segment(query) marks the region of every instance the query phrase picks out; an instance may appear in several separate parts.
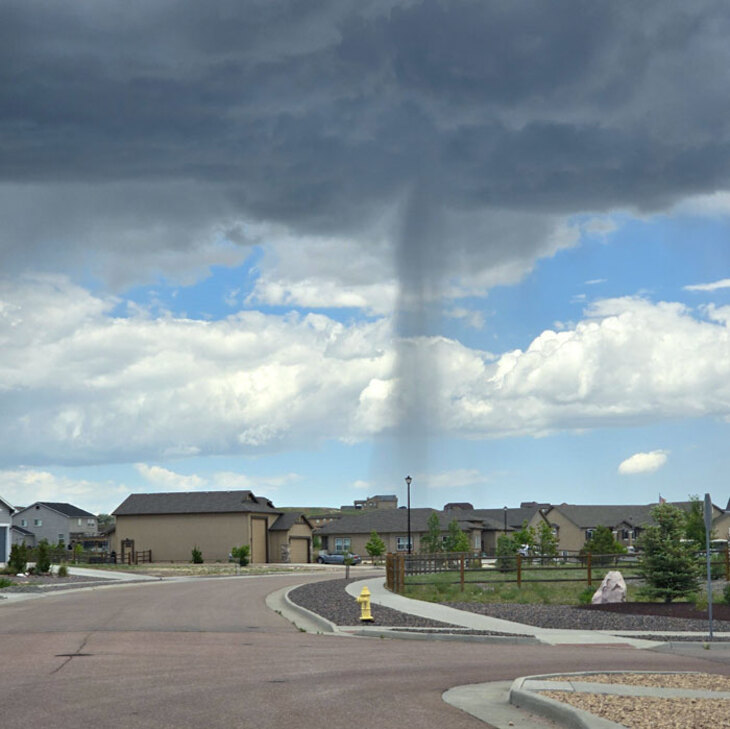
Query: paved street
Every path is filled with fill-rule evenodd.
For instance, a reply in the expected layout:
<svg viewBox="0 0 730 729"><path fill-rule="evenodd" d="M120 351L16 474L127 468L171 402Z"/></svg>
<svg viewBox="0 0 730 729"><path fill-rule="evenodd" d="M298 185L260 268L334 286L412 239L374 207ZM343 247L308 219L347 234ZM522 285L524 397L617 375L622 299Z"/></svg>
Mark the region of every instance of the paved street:
<svg viewBox="0 0 730 729"><path fill-rule="evenodd" d="M155 582L73 592L20 602L0 601L0 725L5 729L92 727L176 727L297 727L354 726L403 729L404 721L415 727L484 727L483 723L443 702L441 693L452 686L508 679L541 672L603 669L698 670L730 674L729 664L712 661L712 653L683 658L667 653L641 651L625 647L525 646L456 642L402 641L305 634L265 607L265 595L285 585L332 577L283 576Z"/></svg>

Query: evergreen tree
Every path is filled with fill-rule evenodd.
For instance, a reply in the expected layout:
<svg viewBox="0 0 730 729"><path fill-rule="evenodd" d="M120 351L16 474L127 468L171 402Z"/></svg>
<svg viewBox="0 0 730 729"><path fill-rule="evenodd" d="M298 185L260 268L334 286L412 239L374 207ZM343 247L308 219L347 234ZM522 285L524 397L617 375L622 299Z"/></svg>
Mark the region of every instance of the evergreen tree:
<svg viewBox="0 0 730 729"><path fill-rule="evenodd" d="M35 568L36 572L40 574L44 574L49 572L51 567L50 548L48 541L46 539L42 539L39 543L37 549L36 567Z"/></svg>
<svg viewBox="0 0 730 729"><path fill-rule="evenodd" d="M383 555L387 546L374 529L371 532L369 541L366 543L365 548L368 554L371 558L374 565L375 561L375 558Z"/></svg>
<svg viewBox="0 0 730 729"><path fill-rule="evenodd" d="M682 510L670 504L664 503L653 508L651 514L655 524L645 529L640 540L640 546L643 551L642 574L647 584L645 592L649 597L661 599L668 603L678 597L684 597L696 591L700 574L700 565L696 556L694 543L685 540L686 528L686 516Z"/></svg>
<svg viewBox="0 0 730 729"><path fill-rule="evenodd" d="M519 546L512 536L502 535L498 537L496 548L497 559L496 564L498 571L505 572L516 570L516 557Z"/></svg>

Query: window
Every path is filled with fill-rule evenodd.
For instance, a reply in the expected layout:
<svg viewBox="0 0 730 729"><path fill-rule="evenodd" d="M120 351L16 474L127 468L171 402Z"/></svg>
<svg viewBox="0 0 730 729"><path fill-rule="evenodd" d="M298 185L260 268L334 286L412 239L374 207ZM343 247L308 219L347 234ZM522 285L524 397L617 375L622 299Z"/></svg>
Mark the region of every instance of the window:
<svg viewBox="0 0 730 729"><path fill-rule="evenodd" d="M96 521L97 520L89 518L91 519L87 519L87 526L88 526L92 527L96 525Z"/></svg>
<svg viewBox="0 0 730 729"><path fill-rule="evenodd" d="M34 522L34 526L38 527L42 526L42 520L40 519L35 519Z"/></svg>
<svg viewBox="0 0 730 729"><path fill-rule="evenodd" d="M622 529L621 532L621 539L628 542L630 533L628 529Z"/></svg>
<svg viewBox="0 0 730 729"><path fill-rule="evenodd" d="M64 534L60 533L58 535L58 542L59 544L63 544L64 542Z"/></svg>
<svg viewBox="0 0 730 729"><path fill-rule="evenodd" d="M408 536L400 536L396 538L396 550L400 552L401 551L408 551ZM412 550L412 539L411 541L411 552Z"/></svg>
<svg viewBox="0 0 730 729"><path fill-rule="evenodd" d="M585 539L588 540L592 538L594 530L592 529L588 529L586 530L585 531Z"/></svg>
<svg viewBox="0 0 730 729"><path fill-rule="evenodd" d="M27 527L28 525L27 519L21 519L21 526L23 527Z"/></svg>
<svg viewBox="0 0 730 729"><path fill-rule="evenodd" d="M77 520L77 526L82 526L82 520L83 519L79 518Z"/></svg>
<svg viewBox="0 0 730 729"><path fill-rule="evenodd" d="M342 537L344 538L337 537L335 540L335 553L342 553L351 551L351 539L348 537Z"/></svg>

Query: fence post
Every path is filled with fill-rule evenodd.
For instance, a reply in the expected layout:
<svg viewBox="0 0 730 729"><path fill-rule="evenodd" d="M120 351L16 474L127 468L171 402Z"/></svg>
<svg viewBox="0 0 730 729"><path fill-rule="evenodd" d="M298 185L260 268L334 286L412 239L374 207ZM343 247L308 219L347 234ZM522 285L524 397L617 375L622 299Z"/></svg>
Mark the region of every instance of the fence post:
<svg viewBox="0 0 730 729"><path fill-rule="evenodd" d="M517 556L517 580L518 588L521 588L521 584L522 576L521 572L522 568L522 555L518 553Z"/></svg>
<svg viewBox="0 0 730 729"><path fill-rule="evenodd" d="M404 591L405 573L405 555L399 555L399 586L398 593L402 595Z"/></svg>
<svg viewBox="0 0 730 729"><path fill-rule="evenodd" d="M592 556L589 551L587 554L587 577L588 587L592 586Z"/></svg>
<svg viewBox="0 0 730 729"><path fill-rule="evenodd" d="M465 565L465 558L463 554L460 557L460 586L462 593L464 590Z"/></svg>

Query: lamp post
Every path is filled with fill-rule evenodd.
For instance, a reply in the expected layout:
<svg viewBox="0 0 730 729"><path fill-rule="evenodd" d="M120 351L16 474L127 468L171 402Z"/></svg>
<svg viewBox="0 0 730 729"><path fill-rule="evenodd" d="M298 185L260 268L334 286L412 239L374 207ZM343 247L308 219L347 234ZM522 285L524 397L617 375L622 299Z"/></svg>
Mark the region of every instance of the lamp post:
<svg viewBox="0 0 730 729"><path fill-rule="evenodd" d="M410 488L412 479L409 475L405 477L405 481L407 485L407 526L408 552L409 556L412 552L411 531L411 516L410 493Z"/></svg>
<svg viewBox="0 0 730 729"><path fill-rule="evenodd" d="M507 531L507 513L508 507L504 505L503 509L504 519L504 533L506 537Z"/></svg>

